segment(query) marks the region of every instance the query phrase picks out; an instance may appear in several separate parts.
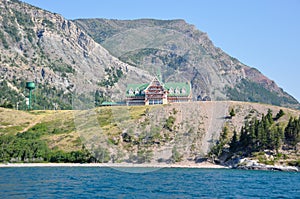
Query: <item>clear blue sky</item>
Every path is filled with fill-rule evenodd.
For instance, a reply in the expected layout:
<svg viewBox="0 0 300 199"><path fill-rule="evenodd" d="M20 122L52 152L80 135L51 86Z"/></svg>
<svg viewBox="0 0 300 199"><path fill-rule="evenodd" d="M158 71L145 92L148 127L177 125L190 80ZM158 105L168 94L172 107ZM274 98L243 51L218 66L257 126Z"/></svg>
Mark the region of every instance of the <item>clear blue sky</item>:
<svg viewBox="0 0 300 199"><path fill-rule="evenodd" d="M189 23L194 25L200 30L207 33L215 45L221 48L230 55L238 59L246 65L257 68L264 74L275 82L286 91L300 101L300 0L194 0L23 0L23 1L52 12L62 14L66 19L89 18L128 19L150 18L159 19L184 19Z"/></svg>

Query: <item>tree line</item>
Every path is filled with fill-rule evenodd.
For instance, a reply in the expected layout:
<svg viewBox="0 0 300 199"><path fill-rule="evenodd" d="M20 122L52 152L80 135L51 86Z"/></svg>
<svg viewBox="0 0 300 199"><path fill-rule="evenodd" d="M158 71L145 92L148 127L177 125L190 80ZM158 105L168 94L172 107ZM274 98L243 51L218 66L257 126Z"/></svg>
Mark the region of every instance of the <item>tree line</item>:
<svg viewBox="0 0 300 199"><path fill-rule="evenodd" d="M260 152L266 150L273 150L277 151L284 145L288 146L288 148L294 149L300 141L300 118L290 117L288 124L285 126L276 121L285 114L281 109L273 119L273 117L270 108L265 116L264 113L260 119L258 119L255 117L250 121L245 121L245 123L242 127L239 134L236 130L233 131L233 135L230 140L228 137L229 131L228 127L224 127L221 135L217 144L211 149L210 155L220 156L226 147L228 148L230 153L235 154L239 154L244 156L248 156L255 152Z"/></svg>
<svg viewBox="0 0 300 199"><path fill-rule="evenodd" d="M50 149L47 144L46 141L41 139L41 136L44 134L41 132L29 132L19 133L15 135L11 135L9 134L0 136L0 162L42 162L65 163L80 163L103 162L109 162L110 158L107 151L101 150L100 149L93 154L82 145L82 148L79 150L70 151L70 152L57 149L57 148ZM105 157L105 159L102 158Z"/></svg>
<svg viewBox="0 0 300 199"><path fill-rule="evenodd" d="M285 144L291 147L295 147L300 141L300 117L298 118L290 117L289 121L286 127L283 126L279 123L275 123L284 113L281 109L275 117L274 119L272 116L272 111L269 109L267 114L262 116L260 120L253 118L250 122L246 121L244 125L241 129L239 138L236 131L234 131L233 136L230 143L229 142L231 152L235 152L242 151L245 153L257 152L267 150L274 150L278 151L284 143Z"/></svg>

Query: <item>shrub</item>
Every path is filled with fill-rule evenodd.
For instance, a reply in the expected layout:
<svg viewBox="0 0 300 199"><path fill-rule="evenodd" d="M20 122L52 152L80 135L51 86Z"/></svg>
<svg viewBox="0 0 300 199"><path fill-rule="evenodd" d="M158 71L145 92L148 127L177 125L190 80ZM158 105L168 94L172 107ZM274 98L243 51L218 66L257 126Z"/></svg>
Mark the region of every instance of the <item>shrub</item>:
<svg viewBox="0 0 300 199"><path fill-rule="evenodd" d="M182 155L178 152L176 147L174 146L172 150L172 154L171 158L173 161L174 162L178 162L182 161L183 155Z"/></svg>
<svg viewBox="0 0 300 199"><path fill-rule="evenodd" d="M171 131L172 131L173 126L175 122L176 118L172 116L169 116L166 120L165 128L166 128Z"/></svg>

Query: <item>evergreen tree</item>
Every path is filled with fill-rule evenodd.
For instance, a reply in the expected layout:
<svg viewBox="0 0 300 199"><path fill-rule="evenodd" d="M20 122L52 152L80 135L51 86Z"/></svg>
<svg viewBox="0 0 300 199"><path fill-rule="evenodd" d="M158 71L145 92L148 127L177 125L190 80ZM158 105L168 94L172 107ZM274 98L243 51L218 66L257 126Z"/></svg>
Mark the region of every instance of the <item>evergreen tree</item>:
<svg viewBox="0 0 300 199"><path fill-rule="evenodd" d="M281 129L278 125L274 130L274 139L272 143L273 149L276 149L277 152L278 150L282 144L283 132L282 127Z"/></svg>
<svg viewBox="0 0 300 199"><path fill-rule="evenodd" d="M264 121L263 119L258 125L258 129L259 133L258 133L260 136L260 143L259 148L260 150L265 148L265 147L267 144L267 136L266 134Z"/></svg>
<svg viewBox="0 0 300 199"><path fill-rule="evenodd" d="M233 151L231 152L235 151L238 145L238 141L237 132L235 129L233 132L233 136L229 145L230 145L230 151Z"/></svg>
<svg viewBox="0 0 300 199"><path fill-rule="evenodd" d="M273 110L269 109L268 110L266 117L269 123L272 124L273 124L274 120L273 121L272 111Z"/></svg>
<svg viewBox="0 0 300 199"><path fill-rule="evenodd" d="M247 136L248 134L247 142L248 148L251 150L255 150L256 148L256 141L255 126L254 127L255 122L256 121L252 120L249 125L248 129L247 130L248 132Z"/></svg>
<svg viewBox="0 0 300 199"><path fill-rule="evenodd" d="M299 119L295 119L291 117L289 120L287 127L286 126L284 133L285 137L285 141L288 145L289 144L293 146L296 146L297 143L300 142L300 117Z"/></svg>
<svg viewBox="0 0 300 199"><path fill-rule="evenodd" d="M235 116L235 114L236 116L235 111L233 107L230 111L230 113L229 113L231 118Z"/></svg>
<svg viewBox="0 0 300 199"><path fill-rule="evenodd" d="M221 134L220 141L226 141L229 133L229 130L227 126L226 125L223 129L223 133Z"/></svg>
<svg viewBox="0 0 300 199"><path fill-rule="evenodd" d="M248 141L246 140L248 140L247 137L247 130L245 126L244 126L241 128L240 137L239 143L241 147L244 146L246 146Z"/></svg>
<svg viewBox="0 0 300 199"><path fill-rule="evenodd" d="M274 119L275 121L282 117L282 116L286 114L284 112L281 108L280 110L276 115Z"/></svg>

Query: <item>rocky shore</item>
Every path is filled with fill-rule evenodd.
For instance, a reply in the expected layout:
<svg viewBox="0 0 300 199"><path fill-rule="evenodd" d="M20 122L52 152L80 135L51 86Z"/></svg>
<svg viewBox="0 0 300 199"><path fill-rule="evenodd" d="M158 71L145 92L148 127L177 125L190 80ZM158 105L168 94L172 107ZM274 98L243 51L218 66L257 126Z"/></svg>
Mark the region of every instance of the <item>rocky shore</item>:
<svg viewBox="0 0 300 199"><path fill-rule="evenodd" d="M234 162L232 162L228 165L226 165L230 168L248 170L262 170L279 171L296 172L300 172L300 168L298 167L292 166L274 165L269 165L258 163L258 161L257 160L253 160L246 158L242 158L244 159L239 159Z"/></svg>

